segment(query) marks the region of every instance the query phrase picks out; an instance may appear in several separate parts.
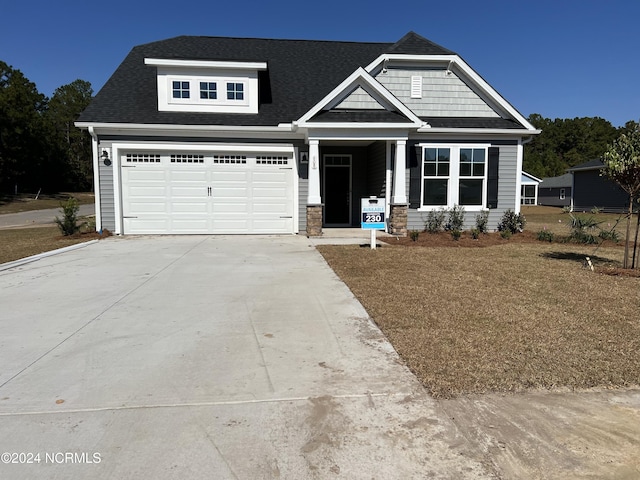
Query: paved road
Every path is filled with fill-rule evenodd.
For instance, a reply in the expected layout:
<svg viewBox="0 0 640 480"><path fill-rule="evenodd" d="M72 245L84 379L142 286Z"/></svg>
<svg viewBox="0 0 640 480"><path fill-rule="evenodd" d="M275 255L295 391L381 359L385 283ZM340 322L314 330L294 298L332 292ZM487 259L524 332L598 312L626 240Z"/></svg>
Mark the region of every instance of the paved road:
<svg viewBox="0 0 640 480"><path fill-rule="evenodd" d="M39 210L9 214L0 214L0 229L7 228L14 228L53 224L56 216L62 217L61 208ZM78 215L83 216L95 215L95 204L87 204L85 205L80 205Z"/></svg>

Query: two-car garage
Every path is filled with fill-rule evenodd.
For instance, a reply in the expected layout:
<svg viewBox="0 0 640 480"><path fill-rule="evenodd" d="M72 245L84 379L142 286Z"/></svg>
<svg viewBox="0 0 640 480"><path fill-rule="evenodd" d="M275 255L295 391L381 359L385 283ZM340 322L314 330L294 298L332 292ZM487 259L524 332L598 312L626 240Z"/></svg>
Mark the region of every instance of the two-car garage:
<svg viewBox="0 0 640 480"><path fill-rule="evenodd" d="M121 218L120 229L122 234L286 234L295 233L297 227L294 214L297 210L296 182L297 176L293 148L274 147L224 148L186 151L169 147L133 149L123 144L113 149L119 160L115 166L114 183L121 185L121 208L116 208L116 223Z"/></svg>

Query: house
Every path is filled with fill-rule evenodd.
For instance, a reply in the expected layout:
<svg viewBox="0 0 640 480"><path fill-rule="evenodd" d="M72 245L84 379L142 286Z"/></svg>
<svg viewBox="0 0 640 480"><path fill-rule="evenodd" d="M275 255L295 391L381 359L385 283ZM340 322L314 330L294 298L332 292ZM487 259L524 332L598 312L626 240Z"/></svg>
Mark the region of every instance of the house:
<svg viewBox="0 0 640 480"><path fill-rule="evenodd" d="M538 205L538 191L541 180L534 176L523 171L521 177L521 205Z"/></svg>
<svg viewBox="0 0 640 480"><path fill-rule="evenodd" d="M375 196L385 205L387 231L403 235L409 229L421 229L428 210L464 205L470 227L480 209L490 209L489 224L493 229L507 208L519 212L523 145L539 132L457 54L411 31L395 43L376 43L183 36L134 47L77 121L76 126L88 130L92 137L96 200L96 229L107 228L117 234L292 233L321 234L323 228L360 226L360 198Z"/></svg>
<svg viewBox="0 0 640 480"><path fill-rule="evenodd" d="M595 208L608 212L627 212L629 208L629 196L621 187L611 180L601 175L601 171L604 166L603 162L598 158L570 168L569 171L573 178L572 193L572 210L579 212L583 211L588 212Z"/></svg>
<svg viewBox="0 0 640 480"><path fill-rule="evenodd" d="M566 207L571 205L572 191L572 185L573 177L571 173L567 173L560 176L544 178L539 186L538 193L538 204L540 205Z"/></svg>

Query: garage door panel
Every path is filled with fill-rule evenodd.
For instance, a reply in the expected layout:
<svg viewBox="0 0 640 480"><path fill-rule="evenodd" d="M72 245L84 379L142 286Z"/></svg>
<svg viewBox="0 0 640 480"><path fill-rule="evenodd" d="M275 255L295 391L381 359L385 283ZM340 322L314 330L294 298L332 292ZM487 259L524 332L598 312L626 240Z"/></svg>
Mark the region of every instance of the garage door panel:
<svg viewBox="0 0 640 480"><path fill-rule="evenodd" d="M197 163L169 163L164 155L160 163L138 165L132 168L122 168L122 186L123 217L137 217L123 219L123 233L205 234L210 233L232 234L263 233L293 233L294 173L292 169L270 164L256 164L254 159L248 156L245 163L229 164L218 164L205 156L204 161Z"/></svg>

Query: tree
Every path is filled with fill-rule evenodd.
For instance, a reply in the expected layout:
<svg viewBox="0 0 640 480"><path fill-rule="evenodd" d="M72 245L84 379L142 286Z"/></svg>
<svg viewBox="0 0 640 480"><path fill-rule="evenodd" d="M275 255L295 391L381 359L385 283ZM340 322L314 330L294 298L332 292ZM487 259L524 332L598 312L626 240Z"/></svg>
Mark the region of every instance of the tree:
<svg viewBox="0 0 640 480"><path fill-rule="evenodd" d="M602 174L614 181L629 195L629 210L627 220L623 268L630 268L629 261L629 248L631 219L633 214L633 203L640 195L640 129L636 123L636 128L628 133L623 133L609 148L604 154L604 167ZM634 243L634 253L635 251L635 241Z"/></svg>
<svg viewBox="0 0 640 480"><path fill-rule="evenodd" d="M49 102L46 116L51 130L52 150L57 157L54 161L61 166L60 186L77 190L83 190L91 188L92 182L91 140L88 132L79 130L73 125L79 115L88 105L92 98L93 91L90 82L78 79L71 83L57 88Z"/></svg>
<svg viewBox="0 0 640 480"><path fill-rule="evenodd" d="M41 162L45 149L46 140L42 134L44 125L43 114L46 107L46 97L38 92L35 85L31 82L19 71L0 61L0 188L11 192L14 186L38 177L41 172Z"/></svg>

